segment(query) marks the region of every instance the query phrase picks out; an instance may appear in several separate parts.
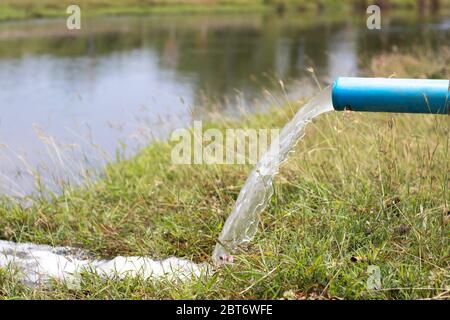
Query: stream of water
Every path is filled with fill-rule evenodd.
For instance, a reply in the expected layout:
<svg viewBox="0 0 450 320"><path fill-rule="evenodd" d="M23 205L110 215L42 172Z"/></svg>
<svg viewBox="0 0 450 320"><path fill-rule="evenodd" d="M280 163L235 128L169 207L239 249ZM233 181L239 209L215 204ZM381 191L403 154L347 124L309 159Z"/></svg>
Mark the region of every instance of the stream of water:
<svg viewBox="0 0 450 320"><path fill-rule="evenodd" d="M233 210L226 222L219 237L218 242L213 253L213 260L215 264L220 264L224 262L232 262L232 257L228 254L235 250L239 245L251 241L256 233L258 225L258 215L264 211L273 193L273 180L278 171L279 167L286 159L297 143L305 135L305 128L310 121L321 114L333 110L331 99L331 88L329 87L312 99L298 111L294 118L282 129L277 140L273 141L269 149L261 158L247 179L244 186L241 190Z"/></svg>
<svg viewBox="0 0 450 320"><path fill-rule="evenodd" d="M7 241L0 241L0 267L12 267L19 271L21 277L26 284L33 285L44 283L51 279L61 280L76 284L82 271L90 271L109 278L115 277L122 278L126 276L141 276L145 278L187 279L207 274L212 269L210 265L204 264L196 264L188 260L173 257L160 261L154 260L148 257L119 257L109 260L95 260L82 250L63 247L54 247L31 244L19 244ZM232 254L239 245L251 241L257 231L259 216L267 206L273 193L273 180L279 169L280 165L284 162L299 140L304 136L306 125L316 117L326 112L333 110L331 99L331 89L327 88L313 98L299 110L292 120L282 129L277 140L273 141L267 152L263 155L247 179L240 193L234 208L227 220L220 235L212 256L214 265L219 265L226 262L232 262Z"/></svg>

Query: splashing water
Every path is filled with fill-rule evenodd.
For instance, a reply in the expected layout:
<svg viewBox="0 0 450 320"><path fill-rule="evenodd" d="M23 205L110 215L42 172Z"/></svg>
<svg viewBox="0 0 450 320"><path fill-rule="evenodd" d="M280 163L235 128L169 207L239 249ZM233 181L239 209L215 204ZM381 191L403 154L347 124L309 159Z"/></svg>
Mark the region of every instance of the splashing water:
<svg viewBox="0 0 450 320"><path fill-rule="evenodd" d="M313 119L321 114L333 110L331 98L331 88L329 87L313 98L304 106L299 110L295 116L281 131L277 140L273 141L268 151L263 155L258 163L247 179L239 195L236 203L232 212L226 221L219 238L213 253L213 260L216 265L226 262L232 262L232 258L229 254L235 250L240 245L251 241L257 231L258 223L258 216L266 207L273 193L273 178L278 172L278 168L286 159L290 151L292 151L296 144L304 135L306 125Z"/></svg>

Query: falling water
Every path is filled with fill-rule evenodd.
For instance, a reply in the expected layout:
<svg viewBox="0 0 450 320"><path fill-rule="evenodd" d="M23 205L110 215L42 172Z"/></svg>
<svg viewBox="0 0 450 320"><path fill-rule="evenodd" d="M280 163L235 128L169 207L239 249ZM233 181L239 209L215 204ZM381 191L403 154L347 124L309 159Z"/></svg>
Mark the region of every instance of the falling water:
<svg viewBox="0 0 450 320"><path fill-rule="evenodd" d="M119 257L109 260L95 260L82 250L65 247L52 247L27 243L23 244L0 240L0 268L10 267L18 271L23 282L29 285L36 285L47 282L51 279L61 280L74 284L79 284L80 274L84 271L89 271L106 278L122 278L126 276L134 277L138 276L148 279L157 279L162 278L176 280L182 280L209 274L212 269L210 265L204 264L196 264L190 261L173 257L160 261L145 257ZM333 109L331 101L331 89L326 89L309 101L282 130L277 141L273 141L269 149L262 157L248 178L240 194L233 210L224 226L213 254L213 260L216 265L232 260L230 254L241 244L251 241L256 232L258 224L258 216L265 208L273 192L272 182L281 163L285 160L297 141L303 137L306 125L317 116Z"/></svg>
<svg viewBox="0 0 450 320"><path fill-rule="evenodd" d="M233 210L225 223L213 253L213 260L215 264L220 264L224 262L229 262L232 258L229 254L233 252L239 245L251 241L257 231L258 221L258 216L266 207L273 193L273 178L278 172L278 168L286 159L290 151L292 151L296 144L304 135L306 125L313 119L321 114L333 110L331 99L331 88L327 88L313 98L303 107L299 110L295 116L281 131L277 140L273 141L268 151L263 155L258 163L247 179L239 195Z"/></svg>

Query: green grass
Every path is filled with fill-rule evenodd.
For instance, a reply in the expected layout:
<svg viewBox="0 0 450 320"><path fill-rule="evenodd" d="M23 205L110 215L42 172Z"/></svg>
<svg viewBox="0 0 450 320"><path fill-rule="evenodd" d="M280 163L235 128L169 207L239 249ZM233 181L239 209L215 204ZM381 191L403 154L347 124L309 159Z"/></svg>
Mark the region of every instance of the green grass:
<svg viewBox="0 0 450 320"><path fill-rule="evenodd" d="M448 116L342 113L331 113L320 117L309 126L305 137L285 164L275 182L275 194L260 220L259 231L255 240L236 255L235 264L221 268L213 276L177 285L165 282L145 281L141 279L105 280L91 274L85 274L79 290L55 282L52 288L26 288L7 270L0 271L0 298L154 299L254 298L271 299L285 298L300 299L308 298L385 299L450 298L449 247L450 197L449 184L450 121ZM61 196L39 201L28 209L5 199L0 203L0 237L9 240L82 247L101 257L120 255L147 255L160 258L172 255L189 258L197 262L208 261L221 227L230 212L251 167L239 166L173 165L170 160L171 143L158 142L149 146L133 159L109 165L103 178L80 189L66 189ZM429 53L414 57L395 53L375 58L372 65L377 75L409 61L423 61L404 71L411 76L426 76L440 72L441 77L448 77L449 55L431 61L445 63L436 69L420 59ZM292 117L300 103L287 103L284 107L236 120L216 120L209 125L220 128L240 127L263 128L280 127ZM376 265L381 269L382 289L375 291L366 289L368 265ZM380 58L385 69L379 70Z"/></svg>

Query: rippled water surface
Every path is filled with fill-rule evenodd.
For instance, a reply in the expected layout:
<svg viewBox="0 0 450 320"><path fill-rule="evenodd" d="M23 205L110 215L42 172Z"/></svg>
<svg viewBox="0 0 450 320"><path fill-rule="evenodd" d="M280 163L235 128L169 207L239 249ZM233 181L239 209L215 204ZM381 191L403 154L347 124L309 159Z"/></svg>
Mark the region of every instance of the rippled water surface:
<svg viewBox="0 0 450 320"><path fill-rule="evenodd" d="M315 86L307 67L313 67L320 80L328 83L337 76L358 74L361 61L393 46L411 48L418 45L436 46L450 42L450 17L439 16L425 18L410 14L383 18L383 32L366 30L365 20L350 20L345 17L323 17L296 15L285 16L254 14L241 16L213 15L101 18L84 21L80 32L67 32L64 20L48 20L0 23L0 188L5 192L20 195L33 190L36 170L40 172L41 183L49 187L67 180L80 181L88 169L100 167L115 157L115 151L125 143L130 153L156 137L165 138L170 129L191 124L193 118L200 118L206 109L218 108L219 112L236 113L238 109L253 110L256 105L277 103L272 96L263 95L266 88L274 95L281 94L278 80L282 79L291 97L310 96Z"/></svg>

